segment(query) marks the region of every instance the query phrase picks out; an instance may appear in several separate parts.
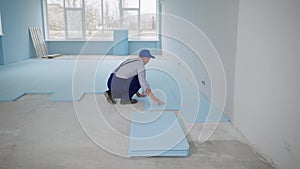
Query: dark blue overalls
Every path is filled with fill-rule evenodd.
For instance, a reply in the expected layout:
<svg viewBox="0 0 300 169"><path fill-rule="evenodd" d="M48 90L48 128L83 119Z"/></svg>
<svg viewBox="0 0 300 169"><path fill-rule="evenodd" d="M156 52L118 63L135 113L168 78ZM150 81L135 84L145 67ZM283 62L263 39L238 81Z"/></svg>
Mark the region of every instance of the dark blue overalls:
<svg viewBox="0 0 300 169"><path fill-rule="evenodd" d="M125 65L139 60L132 60L134 61L127 62L123 62L115 71L115 73L111 73L111 74L107 82L107 88L108 86L110 93L111 91L112 98L120 98L123 100L128 100L132 99L133 95L137 93L141 87L140 83L139 82L138 75L136 75L127 79L120 78L115 76L115 74L120 68L121 67Z"/></svg>

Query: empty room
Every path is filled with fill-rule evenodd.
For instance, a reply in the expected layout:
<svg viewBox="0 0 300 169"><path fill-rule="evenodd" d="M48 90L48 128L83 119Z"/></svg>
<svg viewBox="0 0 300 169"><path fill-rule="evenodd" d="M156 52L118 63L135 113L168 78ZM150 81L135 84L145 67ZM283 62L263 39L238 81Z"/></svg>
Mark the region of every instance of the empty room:
<svg viewBox="0 0 300 169"><path fill-rule="evenodd" d="M300 165L299 107L300 103L300 55L300 1L295 0L102 0L0 0L0 169L37 169L78 168L133 169L137 168L156 169L298 169Z"/></svg>

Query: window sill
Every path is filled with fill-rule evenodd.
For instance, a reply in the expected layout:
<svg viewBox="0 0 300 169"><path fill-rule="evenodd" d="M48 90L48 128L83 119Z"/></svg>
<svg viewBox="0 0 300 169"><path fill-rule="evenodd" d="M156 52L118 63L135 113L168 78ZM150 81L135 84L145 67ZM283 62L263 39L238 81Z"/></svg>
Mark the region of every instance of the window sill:
<svg viewBox="0 0 300 169"><path fill-rule="evenodd" d="M113 40L105 39L50 39L46 40L46 42L113 42ZM130 39L127 41L132 42L159 42L159 39L158 38L154 38L152 39Z"/></svg>
<svg viewBox="0 0 300 169"><path fill-rule="evenodd" d="M160 40L157 38L151 38L147 39L130 39L127 41L132 42L132 41L135 42L140 42L138 41L145 42L157 42Z"/></svg>
<svg viewBox="0 0 300 169"><path fill-rule="evenodd" d="M86 42L90 41L101 42L112 42L112 40L96 40L82 39L49 39L45 41L48 42Z"/></svg>

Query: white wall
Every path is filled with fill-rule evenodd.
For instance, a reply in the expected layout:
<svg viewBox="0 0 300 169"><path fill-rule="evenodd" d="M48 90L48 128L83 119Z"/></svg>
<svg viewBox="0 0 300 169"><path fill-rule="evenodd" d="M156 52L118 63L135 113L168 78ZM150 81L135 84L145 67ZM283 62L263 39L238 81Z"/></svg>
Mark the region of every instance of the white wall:
<svg viewBox="0 0 300 169"><path fill-rule="evenodd" d="M0 14L0 36L3 35L2 26L2 25L1 12Z"/></svg>
<svg viewBox="0 0 300 169"><path fill-rule="evenodd" d="M165 15L162 19L163 36L162 43L162 49L172 53L186 62L187 66L192 69L200 85L200 89L206 96L211 97L211 86L212 84L214 95L213 102L220 107L222 106L223 96L226 97L225 113L232 119L233 105L233 99L234 77L235 65L236 43L238 12L238 0L191 0L187 1L179 0L164 0L162 4L163 9L162 12L166 14L170 14L175 16ZM219 62L218 58L213 57L214 53L205 39L206 38L198 33L200 29L208 37L216 49L220 56L221 62ZM202 80L206 80L206 85L201 85ZM220 67L219 63L223 64L224 70ZM227 78L223 78L225 72ZM201 57L199 61L198 55ZM226 86L225 82L227 82L227 88Z"/></svg>
<svg viewBox="0 0 300 169"><path fill-rule="evenodd" d="M299 132L300 126L300 59L300 0L240 0L239 11L239 20L237 50L234 98L234 124L260 152L275 162L280 168L287 169L299 169L300 163L300 136Z"/></svg>

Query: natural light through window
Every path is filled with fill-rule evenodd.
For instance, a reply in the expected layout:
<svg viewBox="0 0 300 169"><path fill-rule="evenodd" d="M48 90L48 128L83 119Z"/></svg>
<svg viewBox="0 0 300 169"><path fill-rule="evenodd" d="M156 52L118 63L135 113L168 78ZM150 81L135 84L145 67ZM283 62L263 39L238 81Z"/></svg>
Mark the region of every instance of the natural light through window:
<svg viewBox="0 0 300 169"><path fill-rule="evenodd" d="M81 40L85 39L100 40L113 40L113 30L118 29L128 29L129 33L129 40L157 40L158 33L157 0L45 0L45 11L46 27L45 25L48 40Z"/></svg>

